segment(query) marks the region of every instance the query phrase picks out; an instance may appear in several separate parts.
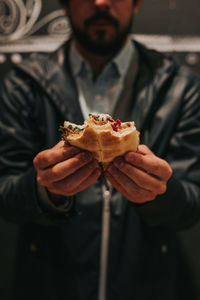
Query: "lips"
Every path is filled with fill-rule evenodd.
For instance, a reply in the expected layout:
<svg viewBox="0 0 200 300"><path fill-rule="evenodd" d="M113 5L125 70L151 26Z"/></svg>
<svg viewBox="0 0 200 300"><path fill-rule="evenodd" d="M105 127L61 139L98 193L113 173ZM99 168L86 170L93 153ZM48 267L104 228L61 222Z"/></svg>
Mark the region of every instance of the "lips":
<svg viewBox="0 0 200 300"><path fill-rule="evenodd" d="M104 25L113 25L113 22L109 20L101 19L97 20L95 20L91 23L93 24Z"/></svg>
<svg viewBox="0 0 200 300"><path fill-rule="evenodd" d="M113 23L108 21L102 21L104 20L100 21L97 21L92 23L91 25L94 27L102 27L100 28L107 27L111 27L112 26L113 28L114 24Z"/></svg>
<svg viewBox="0 0 200 300"><path fill-rule="evenodd" d="M101 29L111 28L115 27L115 26L114 22L110 21L111 20L100 19L99 20L95 20L90 23L90 26L94 27L92 28Z"/></svg>
<svg viewBox="0 0 200 300"><path fill-rule="evenodd" d="M104 12L105 13L99 13L96 15L87 20L86 19L85 25L88 26L92 25L101 26L113 26L117 27L118 25L118 21L114 18L108 14Z"/></svg>

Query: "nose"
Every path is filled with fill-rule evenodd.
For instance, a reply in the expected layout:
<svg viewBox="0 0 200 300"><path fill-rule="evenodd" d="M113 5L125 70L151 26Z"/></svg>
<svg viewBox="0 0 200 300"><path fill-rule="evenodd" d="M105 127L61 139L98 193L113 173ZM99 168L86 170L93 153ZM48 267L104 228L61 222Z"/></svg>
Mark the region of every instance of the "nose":
<svg viewBox="0 0 200 300"><path fill-rule="evenodd" d="M94 0L94 5L99 8L102 9L108 9L109 8L111 4L111 0Z"/></svg>

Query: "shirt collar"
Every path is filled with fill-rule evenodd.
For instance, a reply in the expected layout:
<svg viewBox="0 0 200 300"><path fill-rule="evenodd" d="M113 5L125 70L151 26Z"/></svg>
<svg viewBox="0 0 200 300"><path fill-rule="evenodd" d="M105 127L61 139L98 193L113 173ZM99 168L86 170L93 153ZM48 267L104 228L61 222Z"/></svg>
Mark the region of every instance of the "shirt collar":
<svg viewBox="0 0 200 300"><path fill-rule="evenodd" d="M86 62L79 52L78 52L73 44L73 41L70 46L70 59L72 70L74 75L77 76L81 74L86 66Z"/></svg>
<svg viewBox="0 0 200 300"><path fill-rule="evenodd" d="M107 67L112 64L116 69L119 75L123 77L126 73L132 57L133 57L135 51L135 47L133 42L132 42L129 38L127 42L124 46L114 59L113 59ZM91 71L90 67L86 61L76 49L72 41L70 48L70 58L73 74L76 76L82 75L87 71L91 72Z"/></svg>
<svg viewBox="0 0 200 300"><path fill-rule="evenodd" d="M127 42L125 45L113 60L113 62L116 66L120 76L124 77L126 73L130 64L130 62L134 54L135 50L134 48L135 48L134 44L129 38Z"/></svg>

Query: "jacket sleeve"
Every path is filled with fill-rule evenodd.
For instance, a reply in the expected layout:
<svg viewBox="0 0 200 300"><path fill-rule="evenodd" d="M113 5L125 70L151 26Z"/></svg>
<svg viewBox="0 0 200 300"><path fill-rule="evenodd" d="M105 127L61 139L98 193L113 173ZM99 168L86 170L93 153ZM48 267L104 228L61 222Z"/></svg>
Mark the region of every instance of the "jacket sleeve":
<svg viewBox="0 0 200 300"><path fill-rule="evenodd" d="M199 80L191 76L187 80L187 85L182 96L181 103L181 110L177 116L176 125L170 139L167 152L165 158L169 163L173 170L173 177L169 180L166 193L157 197L154 201L143 205L136 205L136 208L144 221L150 226L165 226L179 230L188 228L197 222L200 217L200 91Z"/></svg>
<svg viewBox="0 0 200 300"><path fill-rule="evenodd" d="M24 78L24 75L17 71L12 71L5 79L1 85L0 94L0 216L8 220L16 223L33 222L38 222L46 224L65 222L69 215L51 207L46 206L38 190L36 180L36 173L33 164L33 159L38 152L41 151L41 143L38 132L39 132L38 124L34 120L35 103L39 96L38 89L31 78Z"/></svg>

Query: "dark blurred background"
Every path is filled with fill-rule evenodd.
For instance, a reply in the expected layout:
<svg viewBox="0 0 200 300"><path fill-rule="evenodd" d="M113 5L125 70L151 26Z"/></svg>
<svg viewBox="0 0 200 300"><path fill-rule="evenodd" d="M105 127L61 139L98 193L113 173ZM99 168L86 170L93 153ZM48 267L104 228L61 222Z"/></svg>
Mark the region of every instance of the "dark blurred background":
<svg viewBox="0 0 200 300"><path fill-rule="evenodd" d="M69 29L67 21L63 16L57 1L41 0L0 0L0 81L13 65L19 63L28 55L32 52L53 52L69 35ZM173 55L177 61L187 65L198 75L200 75L200 22L199 13L200 5L199 0L143 0L143 4L140 11L135 19L134 30L135 38L148 46ZM200 222L191 229L183 232L177 233L178 241L181 251L180 260L179 262L182 269L179 282L182 292L180 300L200 300ZM0 218L0 300L12 300L11 295L13 283L13 269L15 262L15 258L16 242L18 234L18 229L17 225L11 224Z"/></svg>

